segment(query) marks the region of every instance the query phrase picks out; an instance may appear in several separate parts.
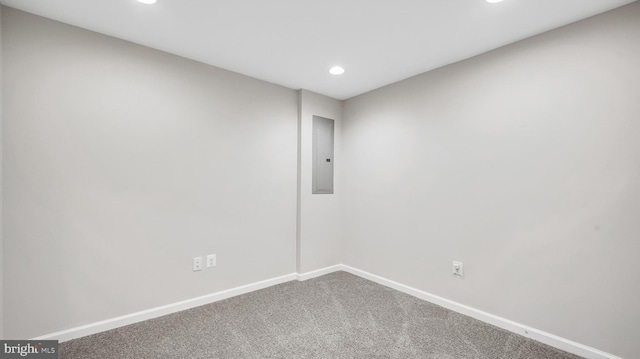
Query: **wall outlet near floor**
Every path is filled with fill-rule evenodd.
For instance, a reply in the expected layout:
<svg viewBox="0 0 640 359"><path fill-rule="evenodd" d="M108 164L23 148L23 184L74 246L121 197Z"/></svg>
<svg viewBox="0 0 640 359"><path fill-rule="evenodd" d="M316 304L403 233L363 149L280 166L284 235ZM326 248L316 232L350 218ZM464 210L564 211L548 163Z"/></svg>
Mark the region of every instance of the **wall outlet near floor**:
<svg viewBox="0 0 640 359"><path fill-rule="evenodd" d="M458 261L453 261L452 264L452 271L453 275L462 277L463 275L463 263Z"/></svg>
<svg viewBox="0 0 640 359"><path fill-rule="evenodd" d="M201 271L202 269L202 257L194 257L193 260L193 271Z"/></svg>
<svg viewBox="0 0 640 359"><path fill-rule="evenodd" d="M210 267L214 267L217 265L216 254L209 254L211 255L207 255L207 264L206 264L208 268Z"/></svg>

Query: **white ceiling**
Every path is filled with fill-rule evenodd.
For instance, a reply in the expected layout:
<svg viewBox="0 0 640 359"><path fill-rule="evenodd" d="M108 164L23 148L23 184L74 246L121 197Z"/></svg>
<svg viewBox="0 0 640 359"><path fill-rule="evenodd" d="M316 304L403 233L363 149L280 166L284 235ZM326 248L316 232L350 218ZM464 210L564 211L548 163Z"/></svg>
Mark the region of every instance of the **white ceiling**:
<svg viewBox="0 0 640 359"><path fill-rule="evenodd" d="M160 0L154 5L145 5L133 0L0 0L5 5L240 73L295 89L303 88L339 99L345 99L444 65L449 64L572 22L633 2L633 0L505 0L491 5L484 0ZM327 72L335 63L347 69L344 75L334 76Z"/></svg>

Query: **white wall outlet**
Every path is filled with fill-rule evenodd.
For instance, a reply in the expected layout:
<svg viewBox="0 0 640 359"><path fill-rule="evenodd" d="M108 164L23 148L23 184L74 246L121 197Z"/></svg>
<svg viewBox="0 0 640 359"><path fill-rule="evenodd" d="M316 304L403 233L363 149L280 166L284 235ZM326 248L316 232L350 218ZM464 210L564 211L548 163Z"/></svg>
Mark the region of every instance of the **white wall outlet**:
<svg viewBox="0 0 640 359"><path fill-rule="evenodd" d="M211 255L207 255L207 267L214 267L217 265L216 262L216 254L209 254Z"/></svg>
<svg viewBox="0 0 640 359"><path fill-rule="evenodd" d="M452 271L453 275L462 277L463 275L463 263L458 261L453 261L452 264Z"/></svg>
<svg viewBox="0 0 640 359"><path fill-rule="evenodd" d="M202 269L202 257L194 257L193 260L193 271L201 271Z"/></svg>

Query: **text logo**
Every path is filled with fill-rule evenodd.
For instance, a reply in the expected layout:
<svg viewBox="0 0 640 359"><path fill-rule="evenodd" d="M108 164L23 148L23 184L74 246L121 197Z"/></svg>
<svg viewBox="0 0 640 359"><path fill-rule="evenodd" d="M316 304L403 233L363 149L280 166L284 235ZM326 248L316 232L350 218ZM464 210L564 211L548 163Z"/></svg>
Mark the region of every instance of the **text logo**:
<svg viewBox="0 0 640 359"><path fill-rule="evenodd" d="M0 359L20 358L37 359L59 359L58 350L58 340L0 340Z"/></svg>

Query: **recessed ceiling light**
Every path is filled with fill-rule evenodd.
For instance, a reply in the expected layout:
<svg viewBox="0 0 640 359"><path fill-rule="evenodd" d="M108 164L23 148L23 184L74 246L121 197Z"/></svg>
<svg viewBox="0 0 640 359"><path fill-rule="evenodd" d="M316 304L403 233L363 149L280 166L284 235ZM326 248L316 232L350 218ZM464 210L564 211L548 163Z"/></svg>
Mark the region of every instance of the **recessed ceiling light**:
<svg viewBox="0 0 640 359"><path fill-rule="evenodd" d="M156 3L156 0L136 0L139 2L145 4L152 4Z"/></svg>
<svg viewBox="0 0 640 359"><path fill-rule="evenodd" d="M504 0L485 0L489 3L497 3L502 1Z"/></svg>
<svg viewBox="0 0 640 359"><path fill-rule="evenodd" d="M345 71L342 67L338 66L334 66L328 71L332 74L335 75L339 75L344 73Z"/></svg>

